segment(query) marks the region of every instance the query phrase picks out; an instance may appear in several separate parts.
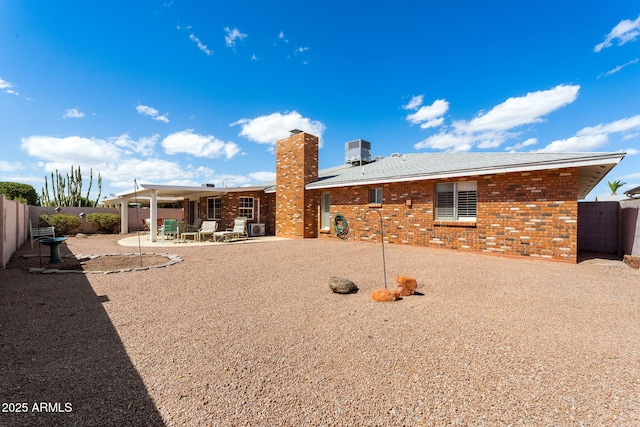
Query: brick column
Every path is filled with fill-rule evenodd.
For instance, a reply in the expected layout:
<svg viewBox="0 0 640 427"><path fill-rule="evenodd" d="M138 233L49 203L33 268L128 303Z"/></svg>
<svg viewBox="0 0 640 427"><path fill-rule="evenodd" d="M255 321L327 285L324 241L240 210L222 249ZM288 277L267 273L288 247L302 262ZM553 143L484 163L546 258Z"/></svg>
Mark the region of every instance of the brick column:
<svg viewBox="0 0 640 427"><path fill-rule="evenodd" d="M299 237L306 238L317 237L317 228L318 202L314 193L305 191L305 185L318 179L318 137L304 132L293 133L291 135L287 138L277 141L276 146L276 235L283 237Z"/></svg>

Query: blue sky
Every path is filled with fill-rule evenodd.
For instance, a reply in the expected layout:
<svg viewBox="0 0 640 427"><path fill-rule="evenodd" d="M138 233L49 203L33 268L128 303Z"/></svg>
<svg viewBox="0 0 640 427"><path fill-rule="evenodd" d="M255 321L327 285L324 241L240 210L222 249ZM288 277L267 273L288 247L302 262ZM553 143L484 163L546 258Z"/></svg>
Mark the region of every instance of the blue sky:
<svg viewBox="0 0 640 427"><path fill-rule="evenodd" d="M205 2L172 0L124 2L0 0L0 180L32 184L39 193L52 170L67 173L72 165L81 166L86 179L90 168L103 176L102 196L132 190L134 183L233 186L253 185L275 179L275 140L288 136L288 130L296 128L321 136L320 168L343 164L345 142L361 138L372 142L372 154L454 151L626 151L628 155L587 198L609 192L606 182L620 179L628 183L622 190L640 184L640 3L633 1L411 1L375 2L355 1Z"/></svg>

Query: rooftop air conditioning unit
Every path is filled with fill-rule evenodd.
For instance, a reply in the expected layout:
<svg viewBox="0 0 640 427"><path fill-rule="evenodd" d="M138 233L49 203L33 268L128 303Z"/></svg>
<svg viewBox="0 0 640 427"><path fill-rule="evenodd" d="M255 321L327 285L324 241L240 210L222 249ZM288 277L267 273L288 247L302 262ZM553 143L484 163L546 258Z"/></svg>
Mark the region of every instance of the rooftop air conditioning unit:
<svg viewBox="0 0 640 427"><path fill-rule="evenodd" d="M254 236L264 236L265 234L265 224L258 223L248 224L248 235L253 237Z"/></svg>
<svg viewBox="0 0 640 427"><path fill-rule="evenodd" d="M352 164L352 165L356 164L360 165L364 163L367 163L371 162L371 143L361 139L356 140L345 143L345 163Z"/></svg>

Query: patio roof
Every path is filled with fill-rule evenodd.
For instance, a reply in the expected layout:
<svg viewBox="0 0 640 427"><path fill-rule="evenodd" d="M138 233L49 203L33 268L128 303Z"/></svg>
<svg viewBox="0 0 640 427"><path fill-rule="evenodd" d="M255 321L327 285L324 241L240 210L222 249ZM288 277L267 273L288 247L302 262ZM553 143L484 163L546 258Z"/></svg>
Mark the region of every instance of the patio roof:
<svg viewBox="0 0 640 427"><path fill-rule="evenodd" d="M635 187L629 190L624 193L625 195L631 198L636 198L640 196L640 186L636 187Z"/></svg>
<svg viewBox="0 0 640 427"><path fill-rule="evenodd" d="M138 188L133 190L117 194L117 197L113 199L105 199L102 203L119 203L121 207L121 232L125 234L128 233L128 204L135 201L138 198L150 198L150 223L149 238L151 242L155 242L157 235L157 209L158 201L170 199L171 200L183 200L186 198L212 197L234 192L243 192L247 191L264 190L264 186L220 188L205 186L180 186L153 184L138 184Z"/></svg>

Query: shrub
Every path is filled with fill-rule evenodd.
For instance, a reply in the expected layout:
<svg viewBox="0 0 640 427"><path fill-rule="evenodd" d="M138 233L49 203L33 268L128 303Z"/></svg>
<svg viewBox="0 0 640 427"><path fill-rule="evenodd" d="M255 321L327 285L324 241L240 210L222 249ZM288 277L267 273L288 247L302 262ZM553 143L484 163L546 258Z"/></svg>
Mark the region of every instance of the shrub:
<svg viewBox="0 0 640 427"><path fill-rule="evenodd" d="M60 214L48 215L44 214L40 216L41 220L52 226L54 226L56 235L63 235L67 233L72 230L79 228L81 226L81 222L80 218L74 215L68 214Z"/></svg>
<svg viewBox="0 0 640 427"><path fill-rule="evenodd" d="M104 233L112 234L116 233L120 225L121 219L120 215L112 213L92 213L87 215L86 219L88 223L94 225L98 227L98 231Z"/></svg>
<svg viewBox="0 0 640 427"><path fill-rule="evenodd" d="M36 205L38 201L38 196L35 190L31 185L13 182L0 182L0 194L6 195L9 200L14 200L22 202L31 205Z"/></svg>

